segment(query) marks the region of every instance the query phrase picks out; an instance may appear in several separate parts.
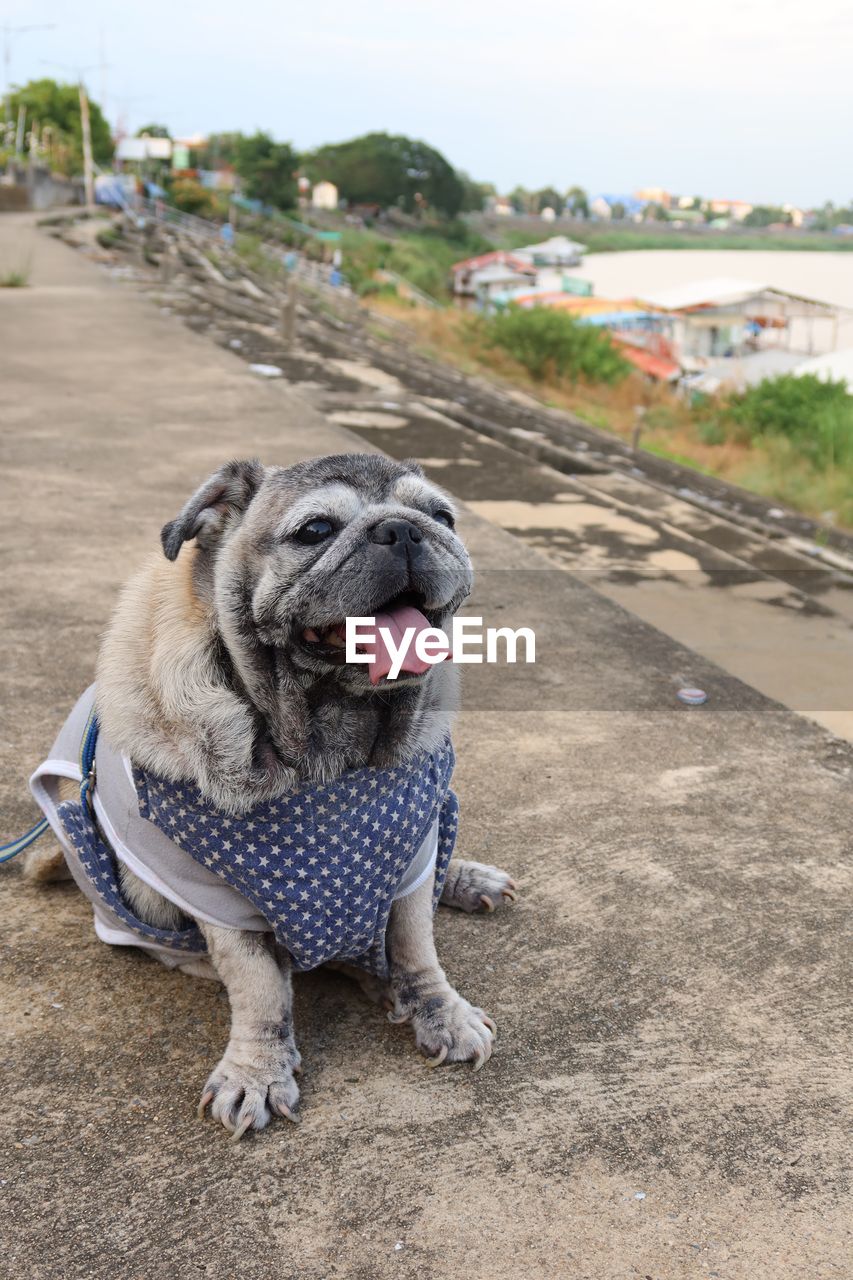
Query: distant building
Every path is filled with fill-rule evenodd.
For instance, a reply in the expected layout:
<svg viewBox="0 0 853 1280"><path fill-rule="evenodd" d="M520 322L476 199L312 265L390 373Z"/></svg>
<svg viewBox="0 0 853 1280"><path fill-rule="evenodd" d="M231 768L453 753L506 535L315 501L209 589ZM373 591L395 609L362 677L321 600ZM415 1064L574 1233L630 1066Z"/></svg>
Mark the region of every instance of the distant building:
<svg viewBox="0 0 853 1280"><path fill-rule="evenodd" d="M644 204L656 204L661 206L667 210L671 208L673 198L670 192L660 187L648 187L639 190L634 193L637 200Z"/></svg>
<svg viewBox="0 0 853 1280"><path fill-rule="evenodd" d="M833 350L837 345L839 310L832 305L747 280L723 277L696 281L644 295L641 301L649 308L669 316L669 336L673 351L685 372L711 369L726 382L735 374L744 383L749 381L747 366L757 357L756 365L767 371L768 351L783 355L780 369L796 351L805 354ZM734 361L741 367L734 371Z"/></svg>
<svg viewBox="0 0 853 1280"><path fill-rule="evenodd" d="M791 204L787 203L782 206L784 212L788 214L790 218L792 226L799 229L807 225L807 213L802 209Z"/></svg>
<svg viewBox="0 0 853 1280"><path fill-rule="evenodd" d="M797 365L793 371L796 376L813 375L824 381L845 381L848 389L853 395L853 348L846 348L809 359Z"/></svg>
<svg viewBox="0 0 853 1280"><path fill-rule="evenodd" d="M512 204L508 197L495 195L487 197L485 204L485 212L500 216L511 216L514 212Z"/></svg>
<svg viewBox="0 0 853 1280"><path fill-rule="evenodd" d="M237 176L232 166L226 166L219 169L210 170L198 169L198 181L205 187L209 189L230 192L235 191L237 184Z"/></svg>
<svg viewBox="0 0 853 1280"><path fill-rule="evenodd" d="M320 210L337 210L339 201L339 194L336 185L328 181L321 181L315 184L311 192L311 207Z"/></svg>
<svg viewBox="0 0 853 1280"><path fill-rule="evenodd" d="M630 194L601 194L594 197L589 203L590 212L595 217L604 220L611 220L614 216L613 210L621 206L624 211L624 217L633 220L641 219L645 202Z"/></svg>
<svg viewBox="0 0 853 1280"><path fill-rule="evenodd" d="M173 144L171 139L144 135L138 138L124 138L120 140L116 149L116 159L123 161L139 162L149 160L169 161L172 157Z"/></svg>
<svg viewBox="0 0 853 1280"><path fill-rule="evenodd" d="M197 134L186 137L173 139L174 146L181 146L185 147L189 150L197 150L206 146L208 140L206 136L201 134Z"/></svg>
<svg viewBox="0 0 853 1280"><path fill-rule="evenodd" d="M530 276L527 271L515 269L511 266L495 262L473 272L470 278L471 292L481 304L487 304L497 295L503 295L530 284Z"/></svg>
<svg viewBox="0 0 853 1280"><path fill-rule="evenodd" d="M546 206L541 211L540 216L544 222L553 223L556 219L557 215L555 210L551 206Z"/></svg>
<svg viewBox="0 0 853 1280"><path fill-rule="evenodd" d="M540 243L523 247L514 251L514 257L522 263L534 268L543 267L566 267L580 264L582 256L586 251L586 246L563 235L553 237Z"/></svg>
<svg viewBox="0 0 853 1280"><path fill-rule="evenodd" d="M742 200L712 199L710 203L710 209L713 214L729 217L735 221L743 221L754 208L753 204Z"/></svg>
<svg viewBox="0 0 853 1280"><path fill-rule="evenodd" d="M484 271L497 266L510 274L503 277L507 281L506 288L512 287L509 281L512 276L514 283L529 284L536 281L536 269L519 255L498 250L460 261L451 267L454 295L462 297L475 297ZM492 284L495 277L487 277L487 283Z"/></svg>

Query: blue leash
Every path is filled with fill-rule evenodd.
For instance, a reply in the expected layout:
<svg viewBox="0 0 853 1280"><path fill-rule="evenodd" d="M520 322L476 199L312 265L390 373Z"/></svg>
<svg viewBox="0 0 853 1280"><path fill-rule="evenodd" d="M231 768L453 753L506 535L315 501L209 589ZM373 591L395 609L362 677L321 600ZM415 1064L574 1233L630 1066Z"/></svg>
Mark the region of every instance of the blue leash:
<svg viewBox="0 0 853 1280"><path fill-rule="evenodd" d="M47 830L49 826L47 819L43 819L14 841L0 847L0 863L7 862L22 852L42 836Z"/></svg>
<svg viewBox="0 0 853 1280"><path fill-rule="evenodd" d="M98 722L93 708L85 727L80 752L80 766L83 779L81 785L81 800L92 812L93 802L92 794L95 782L95 755L98 733ZM48 830L50 825L47 819L43 818L28 831L11 842L0 847L0 863L7 862L25 850L34 843Z"/></svg>

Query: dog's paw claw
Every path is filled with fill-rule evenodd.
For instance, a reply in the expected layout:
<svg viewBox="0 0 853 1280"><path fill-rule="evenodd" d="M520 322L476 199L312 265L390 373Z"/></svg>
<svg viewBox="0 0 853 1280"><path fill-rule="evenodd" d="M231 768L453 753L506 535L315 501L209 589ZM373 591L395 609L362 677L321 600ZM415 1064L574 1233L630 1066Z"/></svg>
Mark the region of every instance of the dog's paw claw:
<svg viewBox="0 0 853 1280"><path fill-rule="evenodd" d="M294 1078L294 1071L301 1065L295 1046L284 1060L260 1061L256 1064L232 1060L227 1052L208 1080L198 1106L199 1117L203 1119L209 1105L212 1118L219 1121L232 1135L232 1141L238 1142L249 1129L260 1130L266 1127L275 1114L298 1124L295 1112L299 1097L299 1090Z"/></svg>
<svg viewBox="0 0 853 1280"><path fill-rule="evenodd" d="M470 913L482 911L492 913L506 904L517 900L517 884L507 873L493 866L462 860L452 860L450 866L441 899L442 903Z"/></svg>
<svg viewBox="0 0 853 1280"><path fill-rule="evenodd" d="M491 1056L497 1029L493 1019L479 1008L472 1006L454 991L437 1008L434 1000L428 1000L422 1011L415 1009L411 1019L415 1030L417 1046L426 1057L427 1065L434 1068L445 1062L471 1062L478 1071Z"/></svg>
<svg viewBox="0 0 853 1280"><path fill-rule="evenodd" d="M233 1132L230 1141L234 1143L239 1142L245 1133L252 1125L252 1118L249 1114L243 1120Z"/></svg>

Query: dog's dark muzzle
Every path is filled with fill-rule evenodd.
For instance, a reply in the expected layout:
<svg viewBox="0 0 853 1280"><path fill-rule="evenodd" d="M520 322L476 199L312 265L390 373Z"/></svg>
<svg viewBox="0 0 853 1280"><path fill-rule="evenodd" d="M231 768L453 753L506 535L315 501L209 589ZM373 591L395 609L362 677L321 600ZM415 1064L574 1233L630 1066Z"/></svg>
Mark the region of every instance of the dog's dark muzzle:
<svg viewBox="0 0 853 1280"><path fill-rule="evenodd" d="M421 556L424 548L423 533L417 526L403 519L393 518L380 522L371 529L368 536L371 543L386 548L388 553L397 557L415 560Z"/></svg>

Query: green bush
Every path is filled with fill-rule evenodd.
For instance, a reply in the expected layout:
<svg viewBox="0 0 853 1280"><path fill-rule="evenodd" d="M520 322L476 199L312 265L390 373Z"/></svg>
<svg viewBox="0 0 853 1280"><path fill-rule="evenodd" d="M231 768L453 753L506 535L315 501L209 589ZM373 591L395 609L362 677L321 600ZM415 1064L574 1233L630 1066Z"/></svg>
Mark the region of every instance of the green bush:
<svg viewBox="0 0 853 1280"><path fill-rule="evenodd" d="M526 368L535 379L540 381L554 375L567 377L574 381L582 378L590 382L617 383L627 375L631 367L614 346L607 335L594 327L583 325L566 312L539 307L527 310L511 305L507 310L487 320L483 326L486 344L504 350Z"/></svg>
<svg viewBox="0 0 853 1280"><path fill-rule="evenodd" d="M719 415L711 412L703 416L701 413L697 412L696 421L696 428L699 439L706 445L721 445L727 440L727 434L725 426Z"/></svg>
<svg viewBox="0 0 853 1280"><path fill-rule="evenodd" d="M214 192L206 188L192 178L176 178L171 184L169 192L171 202L180 210L186 213L209 219L215 217L218 211L218 202Z"/></svg>
<svg viewBox="0 0 853 1280"><path fill-rule="evenodd" d="M739 435L751 441L776 437L786 439L803 458L818 466L853 466L853 399L844 380L824 381L814 375L795 376L787 374L761 383L729 398L724 405L723 416Z"/></svg>

